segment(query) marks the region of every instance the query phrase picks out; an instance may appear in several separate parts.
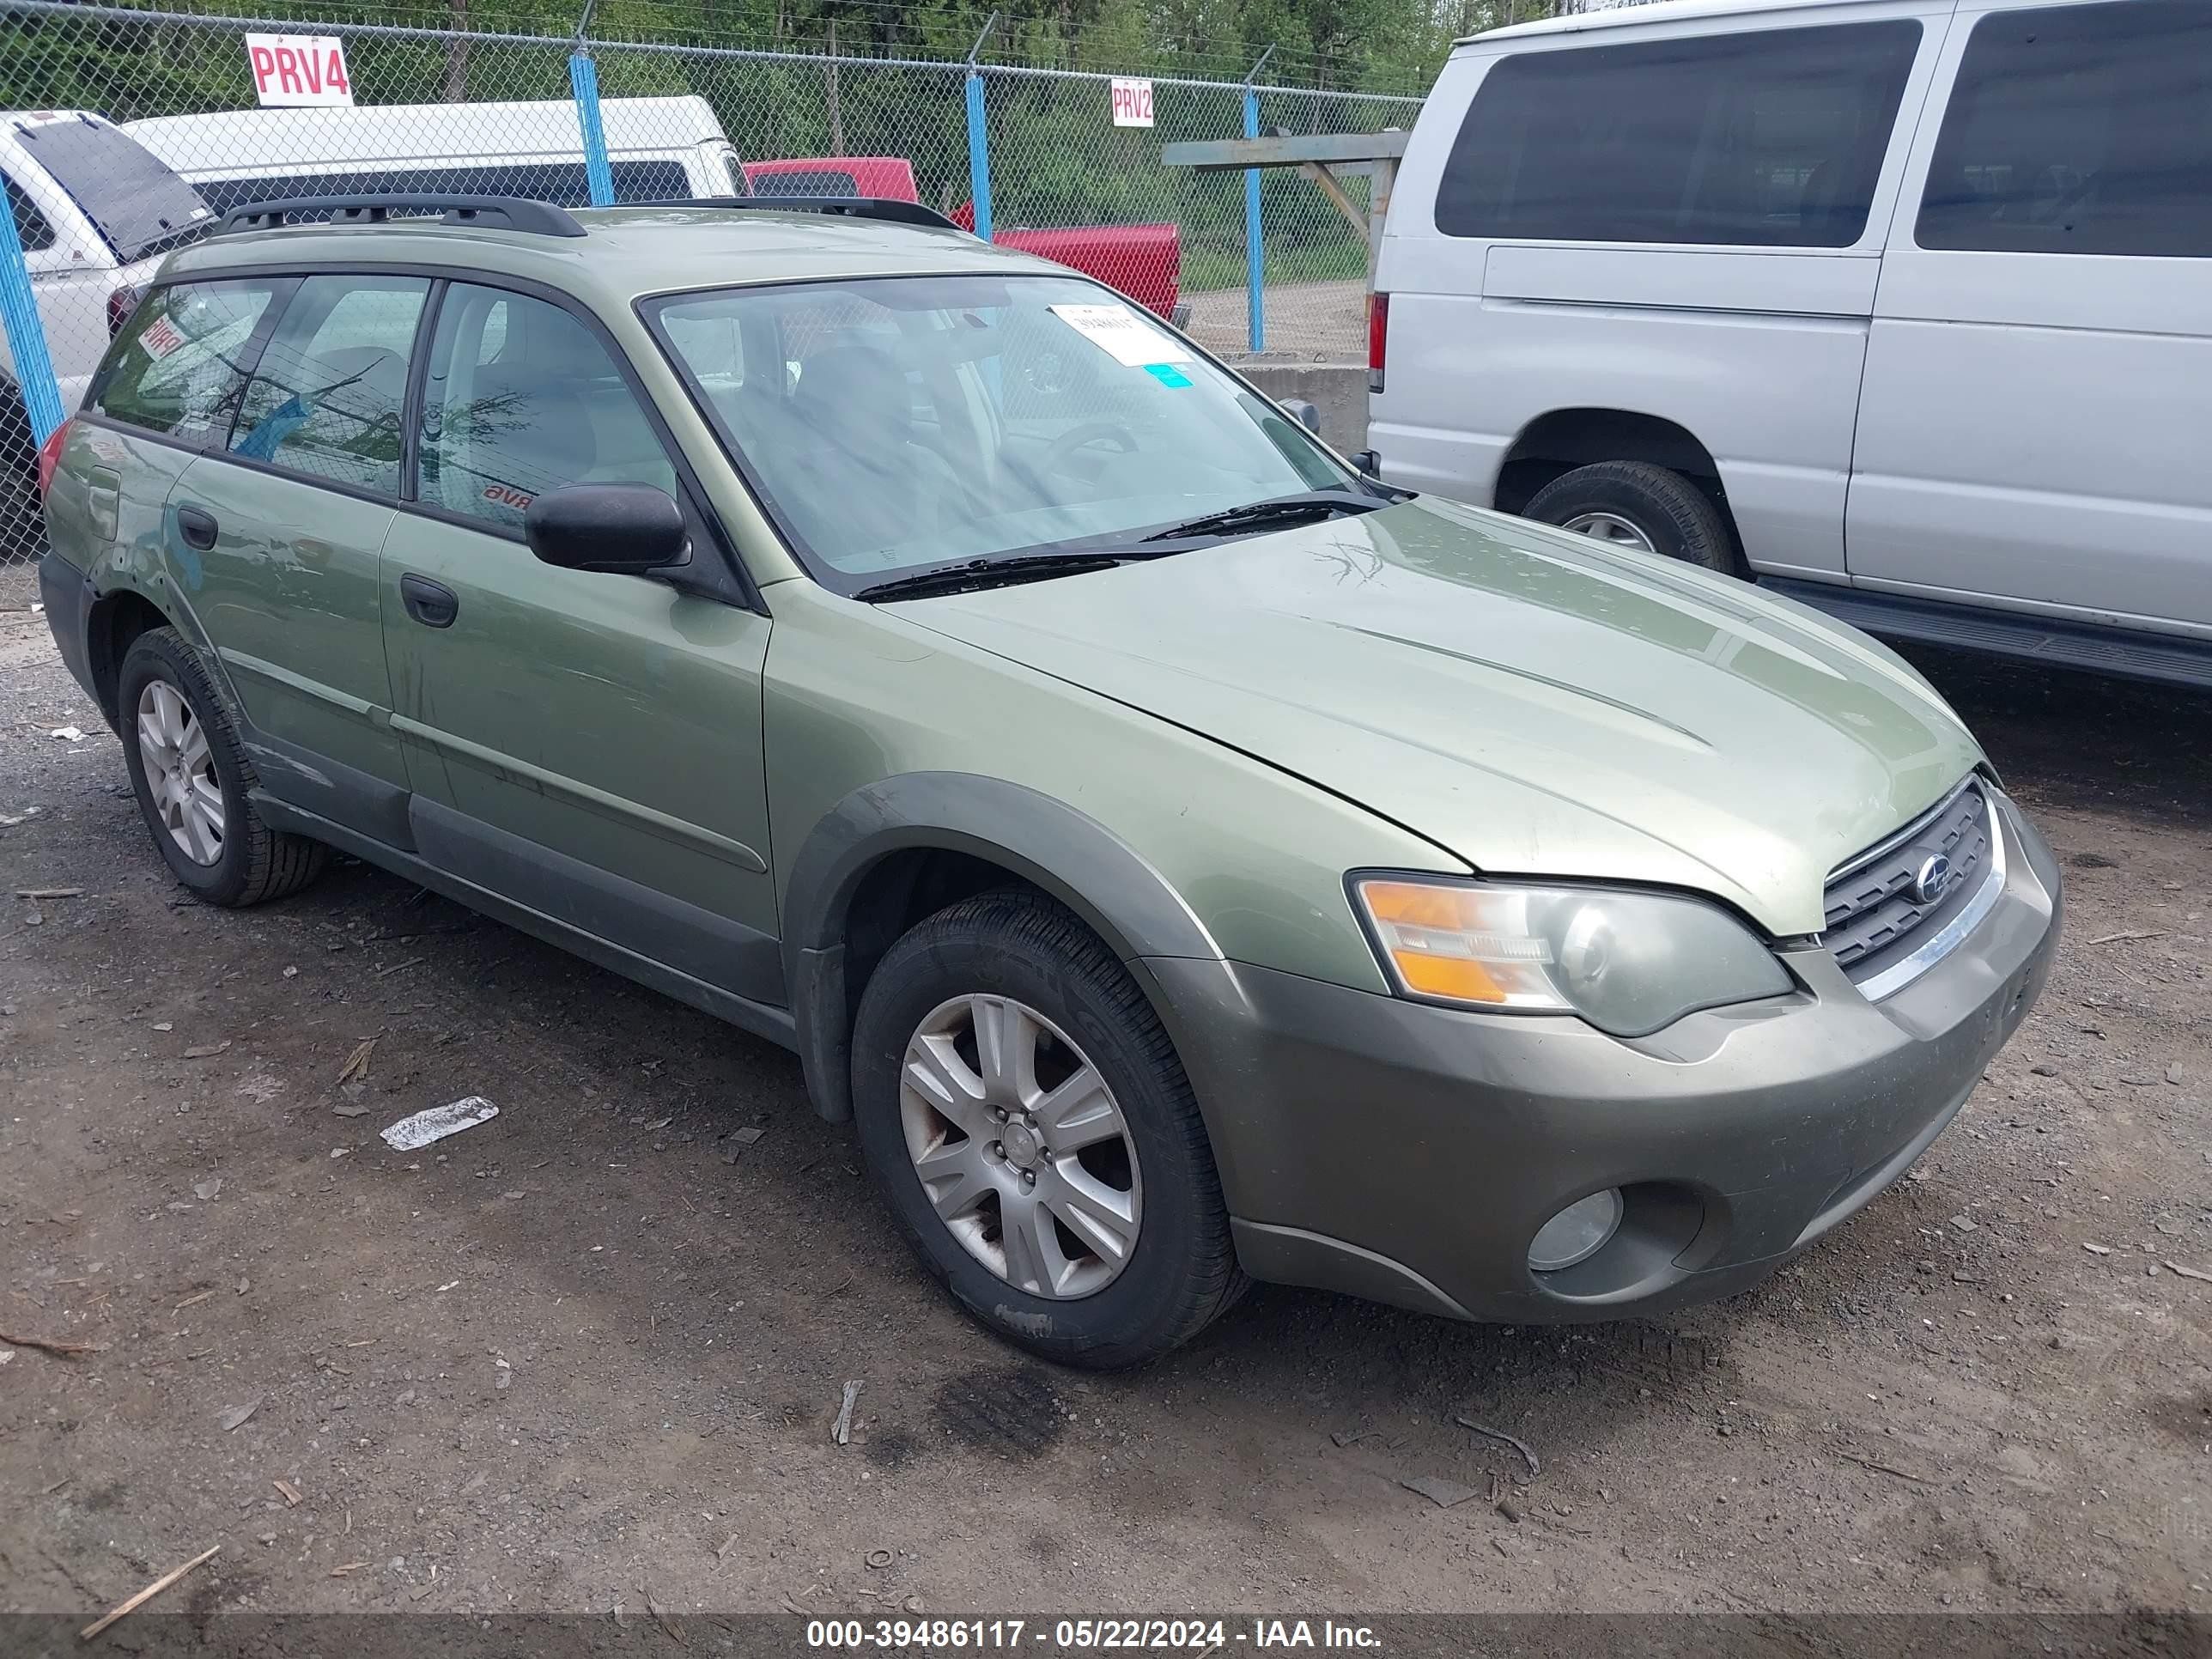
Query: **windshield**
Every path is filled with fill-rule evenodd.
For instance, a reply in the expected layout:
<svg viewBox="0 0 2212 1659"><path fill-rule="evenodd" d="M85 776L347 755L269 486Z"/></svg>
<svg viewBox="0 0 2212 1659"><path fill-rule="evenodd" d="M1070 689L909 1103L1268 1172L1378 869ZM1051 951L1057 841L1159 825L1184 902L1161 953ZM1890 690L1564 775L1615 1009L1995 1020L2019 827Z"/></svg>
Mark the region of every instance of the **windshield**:
<svg viewBox="0 0 2212 1659"><path fill-rule="evenodd" d="M112 249L118 263L127 264L190 239L212 217L199 192L123 131L105 124L80 117L37 125L17 124L16 140L78 205Z"/></svg>
<svg viewBox="0 0 2212 1659"><path fill-rule="evenodd" d="M1119 295L1079 277L911 277L758 287L670 297L650 307L659 336L739 467L817 579L852 593L893 574L957 562L1127 544L1162 526L1292 493L1356 487L1357 479L1290 420Z"/></svg>

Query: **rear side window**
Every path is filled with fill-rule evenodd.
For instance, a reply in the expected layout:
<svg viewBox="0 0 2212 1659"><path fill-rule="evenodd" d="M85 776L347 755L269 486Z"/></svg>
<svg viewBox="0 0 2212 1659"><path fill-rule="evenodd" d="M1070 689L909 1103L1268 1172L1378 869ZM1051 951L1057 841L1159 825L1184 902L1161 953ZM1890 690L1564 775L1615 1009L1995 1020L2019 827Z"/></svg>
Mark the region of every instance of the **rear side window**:
<svg viewBox="0 0 2212 1659"><path fill-rule="evenodd" d="M1925 249L2212 258L2212 9L2201 0L2137 0L1987 15L1970 35L1931 162L1915 239Z"/></svg>
<svg viewBox="0 0 2212 1659"><path fill-rule="evenodd" d="M1524 52L1498 61L1482 82L1447 161L1437 198L1436 224L1446 234L1467 237L1841 248L1860 240L1922 31L1918 21L1899 21Z"/></svg>
<svg viewBox="0 0 2212 1659"><path fill-rule="evenodd" d="M254 203L302 197L451 192L507 195L573 208L589 205L588 183L583 161L562 162L501 162L390 170L304 173L276 176L204 179L199 187L217 213ZM619 203L684 199L696 194L684 165L674 161L614 160L610 167L615 199ZM319 216L302 214L301 221L311 221Z"/></svg>
<svg viewBox="0 0 2212 1659"><path fill-rule="evenodd" d="M420 453L420 501L518 534L529 504L539 494L573 483L638 482L678 494L677 477L658 436L605 346L592 331L560 306L507 291L454 283L442 299L426 373Z"/></svg>
<svg viewBox="0 0 2212 1659"><path fill-rule="evenodd" d="M87 394L87 408L118 422L196 444L228 433L246 380L244 365L257 331L280 288L273 282L223 282L177 285L156 289L146 298L107 354Z"/></svg>
<svg viewBox="0 0 2212 1659"><path fill-rule="evenodd" d="M231 453L306 476L397 498L404 442L403 410L414 339L428 289L427 280L319 275L302 279L259 356L230 441Z"/></svg>

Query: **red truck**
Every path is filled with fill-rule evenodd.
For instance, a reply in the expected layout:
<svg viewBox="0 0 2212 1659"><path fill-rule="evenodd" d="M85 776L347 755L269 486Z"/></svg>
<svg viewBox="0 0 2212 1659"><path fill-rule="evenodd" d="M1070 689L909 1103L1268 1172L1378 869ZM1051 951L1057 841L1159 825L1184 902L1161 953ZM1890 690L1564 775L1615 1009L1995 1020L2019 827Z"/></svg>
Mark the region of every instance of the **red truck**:
<svg viewBox="0 0 2212 1659"><path fill-rule="evenodd" d="M1171 222L1087 228L994 229L993 242L1061 263L1103 282L1167 320L1179 320L1180 228ZM918 203L920 198L910 161L901 157L797 158L743 163L747 183L756 195L854 196ZM964 230L974 228L972 203L950 215Z"/></svg>

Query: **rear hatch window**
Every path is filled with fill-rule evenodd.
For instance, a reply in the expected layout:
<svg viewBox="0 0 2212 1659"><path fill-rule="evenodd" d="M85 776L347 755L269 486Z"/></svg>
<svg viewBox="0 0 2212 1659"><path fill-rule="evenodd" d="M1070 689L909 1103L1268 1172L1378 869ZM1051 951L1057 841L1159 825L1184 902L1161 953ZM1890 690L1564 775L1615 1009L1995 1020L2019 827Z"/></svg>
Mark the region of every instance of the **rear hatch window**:
<svg viewBox="0 0 2212 1659"><path fill-rule="evenodd" d="M108 125L79 118L38 125L17 124L15 137L21 146L79 206L109 245L119 264L128 264L192 239L212 216L200 193L130 137Z"/></svg>
<svg viewBox="0 0 2212 1659"><path fill-rule="evenodd" d="M761 197L858 197L860 189L855 175L848 170L825 169L757 171L750 174L752 194Z"/></svg>

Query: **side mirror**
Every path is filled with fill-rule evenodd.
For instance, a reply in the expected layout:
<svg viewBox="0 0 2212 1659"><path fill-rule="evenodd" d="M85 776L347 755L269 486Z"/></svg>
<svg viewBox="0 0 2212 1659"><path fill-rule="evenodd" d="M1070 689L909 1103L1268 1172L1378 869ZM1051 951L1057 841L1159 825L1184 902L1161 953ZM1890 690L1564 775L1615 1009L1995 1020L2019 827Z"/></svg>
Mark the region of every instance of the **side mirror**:
<svg viewBox="0 0 2212 1659"><path fill-rule="evenodd" d="M1358 472L1370 477L1380 477L1381 463L1378 453L1370 448L1351 454L1347 459Z"/></svg>
<svg viewBox="0 0 2212 1659"><path fill-rule="evenodd" d="M1322 425L1320 411L1315 404L1306 399L1292 398L1281 401L1279 407L1316 437L1321 435Z"/></svg>
<svg viewBox="0 0 2212 1659"><path fill-rule="evenodd" d="M641 574L684 563L690 556L689 530L681 507L666 492L646 483L621 483L564 486L534 498L525 514L525 538L537 558L553 566L584 571Z"/></svg>

